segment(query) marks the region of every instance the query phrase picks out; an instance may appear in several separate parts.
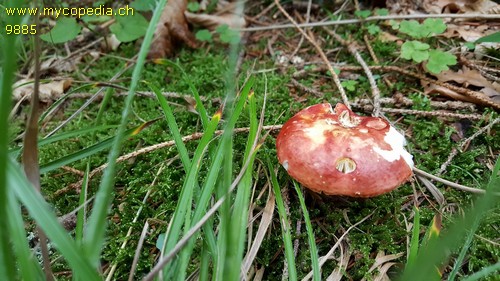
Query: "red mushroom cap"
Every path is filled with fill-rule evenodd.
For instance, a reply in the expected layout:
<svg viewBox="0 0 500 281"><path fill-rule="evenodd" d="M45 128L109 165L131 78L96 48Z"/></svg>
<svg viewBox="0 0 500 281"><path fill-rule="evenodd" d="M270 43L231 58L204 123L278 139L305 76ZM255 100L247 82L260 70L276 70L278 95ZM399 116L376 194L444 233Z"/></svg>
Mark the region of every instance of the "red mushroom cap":
<svg viewBox="0 0 500 281"><path fill-rule="evenodd" d="M404 148L405 142L404 136L382 118L359 116L342 104L338 103L333 111L330 103L324 103L311 106L299 112L284 124L276 140L277 153L279 161L291 176L306 187L316 192L320 192L330 195L341 195L355 197L371 197L386 193L396 188L411 177L413 164L412 157Z"/></svg>

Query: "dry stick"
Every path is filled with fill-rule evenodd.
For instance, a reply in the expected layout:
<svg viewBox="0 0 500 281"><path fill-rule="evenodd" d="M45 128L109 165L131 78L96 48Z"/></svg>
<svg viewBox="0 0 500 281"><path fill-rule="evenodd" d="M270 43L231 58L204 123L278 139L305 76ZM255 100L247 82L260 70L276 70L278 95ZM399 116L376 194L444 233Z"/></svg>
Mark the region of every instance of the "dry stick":
<svg viewBox="0 0 500 281"><path fill-rule="evenodd" d="M136 157L143 154L167 147L175 146L175 141L173 140L168 141L146 147L119 157L117 158L116 163L119 163ZM78 189L81 187L83 180L81 180L65 188L59 190L54 193L55 196L65 193L71 189ZM187 136L182 137L182 141L186 142L199 139L203 136L203 133L198 132ZM109 165L106 163L93 170L88 176L89 181L93 176L103 171ZM263 130L275 131L280 129L283 125L270 125L266 126L263 126ZM233 132L236 133L248 132L250 129L248 126L243 128L235 128ZM221 135L225 130L217 130L213 135L217 136Z"/></svg>
<svg viewBox="0 0 500 281"><path fill-rule="evenodd" d="M238 31L254 32L257 31L271 30L293 28L305 28L312 27L329 26L336 25L355 24L364 22L384 20L395 20L416 19L439 18L448 18L453 19L457 18L490 19L498 19L498 15L492 14L488 14L470 13L468 14L422 14L400 15L374 16L363 19L358 19L336 20L320 22L309 23L299 24L284 24L280 25L260 26L238 29Z"/></svg>
<svg viewBox="0 0 500 281"><path fill-rule="evenodd" d="M297 53L300 49L303 43L304 39L304 34L302 34L299 42L297 46L290 56L290 59L292 59ZM305 23L309 23L310 19L310 14L312 2L312 0L309 0L307 4L306 18Z"/></svg>
<svg viewBox="0 0 500 281"><path fill-rule="evenodd" d="M482 93L471 90L461 87L455 86L450 84L426 77L426 76L406 70L396 66L368 66L371 70L386 71L391 71L396 72L412 77L447 88L461 94L474 99L479 102L483 104L491 107L497 110L500 110L500 103L497 103L487 97ZM363 68L356 66L338 66L339 70L354 71L358 71ZM294 74L294 78L297 78L308 73L304 71L299 71ZM313 70L313 71L317 72L326 70L323 68L318 68Z"/></svg>
<svg viewBox="0 0 500 281"><path fill-rule="evenodd" d="M441 166L439 171L437 175L439 175L443 174L446 170L447 166L449 166L454 157L458 154L459 151L463 151L468 144L474 139L478 136L482 134L493 127L496 124L500 122L500 117L498 117L469 137L461 142L459 146L460 147L459 149L455 148L453 148L450 154L447 159Z"/></svg>
<svg viewBox="0 0 500 281"><path fill-rule="evenodd" d="M500 82L500 78L496 76L491 74L482 66L476 64L467 59L465 56L460 55L459 58L459 62L471 68L473 68L479 71L484 77L494 81L496 82Z"/></svg>
<svg viewBox="0 0 500 281"><path fill-rule="evenodd" d="M442 183L450 187L464 191L465 191L478 194L485 194L486 190L474 188L469 187L449 181L423 171L415 167L413 167L413 171L418 174L437 181ZM500 195L500 193L495 193L495 195Z"/></svg>
<svg viewBox="0 0 500 281"><path fill-rule="evenodd" d="M376 117L380 116L380 90L379 90L372 73L368 66L359 53L354 45L355 44L350 43L345 40L334 31L324 27L325 30L333 37L343 45L347 47L348 51L352 54L363 69L365 73L370 84L373 100L373 111L372 115Z"/></svg>
<svg viewBox="0 0 500 281"><path fill-rule="evenodd" d="M380 63L370 43L367 35L364 35L363 38L368 51L370 55L375 63L375 64L379 65ZM393 84L390 82L388 78L384 76L383 79L387 86L391 87L392 89Z"/></svg>
<svg viewBox="0 0 500 281"><path fill-rule="evenodd" d="M392 108L384 108L379 109L383 112L388 113L415 115L429 117L457 118L458 119L483 120L483 116L479 114L463 114L446 111L440 111L436 110L432 111L426 111L406 109ZM362 106L355 103L351 104L355 108L359 108L365 111L370 112L374 106L370 105L366 105Z"/></svg>
<svg viewBox="0 0 500 281"><path fill-rule="evenodd" d="M476 111L475 104L471 103L459 101L430 101L430 106L434 108L440 109L453 110L465 110ZM381 104L402 105L407 106L411 106L415 103L411 99L406 97L401 94L391 97L387 97L381 98ZM369 99L358 99L353 103L360 107L370 105L372 101Z"/></svg>
<svg viewBox="0 0 500 281"><path fill-rule="evenodd" d="M422 75L409 71L403 69L399 67L393 66L376 66L370 68L377 69L393 71L399 72L408 76L411 76L429 83L433 83L439 86L445 87L452 90L456 92L475 99L486 105L487 105L497 110L500 110L500 103L497 103L490 99L485 96L484 94L464 88L452 85L451 84L432 79Z"/></svg>
<svg viewBox="0 0 500 281"><path fill-rule="evenodd" d="M77 110L68 118L65 120L60 124L53 130L44 137L46 138L52 135L56 132L63 127L78 115L87 107L91 104L96 97L106 88L102 87L90 98ZM136 63L128 63L125 67L115 74L110 80L112 82L119 78L119 77L135 64ZM136 59L137 55L133 57Z"/></svg>
<svg viewBox="0 0 500 281"><path fill-rule="evenodd" d="M374 212L373 212L368 215L359 221L349 227L340 237L334 245L329 251L327 254L322 257L319 258L319 263L320 269L329 258L331 256L332 256L335 250L340 244L343 240L346 235L354 228L366 220L374 214ZM311 271L301 280L310 280L313 275L313 271Z"/></svg>
<svg viewBox="0 0 500 281"><path fill-rule="evenodd" d="M326 55L316 41L311 37L312 33L307 34L299 27L295 21L284 9L279 2L279 0L275 0L276 5L280 11L284 14L287 19L293 23L293 24L298 30L315 48L324 62L326 64L334 82L340 93L344 104L350 109L349 101L345 92L341 84L338 76L335 72Z"/></svg>
<svg viewBox="0 0 500 281"><path fill-rule="evenodd" d="M312 88L306 86L297 81L295 78L291 78L291 82L293 86L306 93L308 93L312 94L317 97L323 97L324 95L325 94L321 92Z"/></svg>
<svg viewBox="0 0 500 281"><path fill-rule="evenodd" d="M142 247L149 227L149 223L146 221L142 231L141 234L138 244L133 260L130 272L128 281L132 281L135 270L136 270L140 254L140 251Z"/></svg>

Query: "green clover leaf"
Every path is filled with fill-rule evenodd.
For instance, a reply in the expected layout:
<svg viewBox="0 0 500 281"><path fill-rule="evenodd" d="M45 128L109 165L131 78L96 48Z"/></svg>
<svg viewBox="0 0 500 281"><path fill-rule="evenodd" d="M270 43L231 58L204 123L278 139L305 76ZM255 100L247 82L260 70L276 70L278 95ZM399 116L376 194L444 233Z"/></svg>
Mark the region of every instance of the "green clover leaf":
<svg viewBox="0 0 500 281"><path fill-rule="evenodd" d="M116 16L115 18L116 22L109 27L110 31L114 33L119 41L124 42L128 42L133 41L145 35L146 31L148 27L149 23L142 15L138 13L134 13L133 15L123 16Z"/></svg>
<svg viewBox="0 0 500 281"><path fill-rule="evenodd" d="M419 63L429 58L429 53L428 49L430 48L430 45L417 41L406 41L401 47L401 57L408 60L412 60L418 63Z"/></svg>
<svg viewBox="0 0 500 281"><path fill-rule="evenodd" d="M356 12L355 10L355 15L363 19L364 19L370 16L371 12L370 10L357 10Z"/></svg>
<svg viewBox="0 0 500 281"><path fill-rule="evenodd" d="M367 26L368 33L372 35L376 35L377 34L381 31L380 27L374 24L371 24Z"/></svg>
<svg viewBox="0 0 500 281"><path fill-rule="evenodd" d="M414 20L410 20L410 21L405 20L400 23L400 26L399 31L408 35L414 38L422 38L421 33L421 26L418 22Z"/></svg>
<svg viewBox="0 0 500 281"><path fill-rule="evenodd" d="M450 65L454 65L458 62L455 56L449 53L438 50L430 50L429 53L429 58L426 67L429 72L433 74L438 74L443 71L449 70L448 66Z"/></svg>
<svg viewBox="0 0 500 281"><path fill-rule="evenodd" d="M56 43L63 43L71 40L75 38L80 32L82 28L77 22L75 18L65 17L61 17L63 18L58 19L55 26L52 28L50 32L40 35L40 39L41 39L47 42Z"/></svg>
<svg viewBox="0 0 500 281"><path fill-rule="evenodd" d="M389 14L389 10L385 8L381 8L383 9L375 9L375 14L379 16L387 16Z"/></svg>
<svg viewBox="0 0 500 281"><path fill-rule="evenodd" d="M353 92L356 90L356 85L358 82L354 80L346 80L341 82L341 85L348 90L348 91Z"/></svg>
<svg viewBox="0 0 500 281"><path fill-rule="evenodd" d="M219 33L219 37L222 42L226 43L235 44L239 43L241 39L240 33L237 31L229 28L229 26L224 24L216 28L216 32Z"/></svg>
<svg viewBox="0 0 500 281"><path fill-rule="evenodd" d="M197 2L189 2L187 5L187 7L188 11L193 12L198 12L196 11L200 10L200 4Z"/></svg>
<svg viewBox="0 0 500 281"><path fill-rule="evenodd" d="M200 29L202 30L197 31L195 35L195 38L200 41L205 42L212 42L212 35L209 30L205 29Z"/></svg>
<svg viewBox="0 0 500 281"><path fill-rule="evenodd" d="M439 34L443 33L446 29L448 27L444 23L442 19L434 19L428 18L423 22L422 27L423 28L422 33L423 37L430 37Z"/></svg>

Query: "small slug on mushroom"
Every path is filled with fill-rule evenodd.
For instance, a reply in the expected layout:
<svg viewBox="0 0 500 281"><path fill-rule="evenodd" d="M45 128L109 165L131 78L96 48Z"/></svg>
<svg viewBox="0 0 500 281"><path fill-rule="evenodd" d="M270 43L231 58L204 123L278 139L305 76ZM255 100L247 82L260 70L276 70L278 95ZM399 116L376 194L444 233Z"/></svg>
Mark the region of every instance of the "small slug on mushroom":
<svg viewBox="0 0 500 281"><path fill-rule="evenodd" d="M404 149L405 137L401 134L384 119L376 117L363 117L354 113L343 104L337 104L334 110L328 102L311 106L299 112L284 124L276 140L276 144L278 159L290 176L311 190L329 195L340 195L354 197L372 197L391 191L407 181L412 174L413 163L411 155Z"/></svg>

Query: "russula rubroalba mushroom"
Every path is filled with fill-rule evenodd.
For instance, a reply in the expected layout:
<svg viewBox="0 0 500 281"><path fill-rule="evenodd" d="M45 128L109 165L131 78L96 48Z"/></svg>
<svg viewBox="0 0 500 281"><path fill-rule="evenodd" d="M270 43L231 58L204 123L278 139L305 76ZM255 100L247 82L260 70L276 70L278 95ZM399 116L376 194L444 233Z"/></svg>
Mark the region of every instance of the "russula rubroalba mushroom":
<svg viewBox="0 0 500 281"><path fill-rule="evenodd" d="M413 162L412 157L404 148L405 142L404 136L382 118L358 116L343 104L337 104L334 110L328 102L311 106L299 112L284 124L276 140L277 153L279 161L291 176L306 187L316 192L320 192L330 195L341 195L353 197L370 197L389 192L408 180L412 173Z"/></svg>

